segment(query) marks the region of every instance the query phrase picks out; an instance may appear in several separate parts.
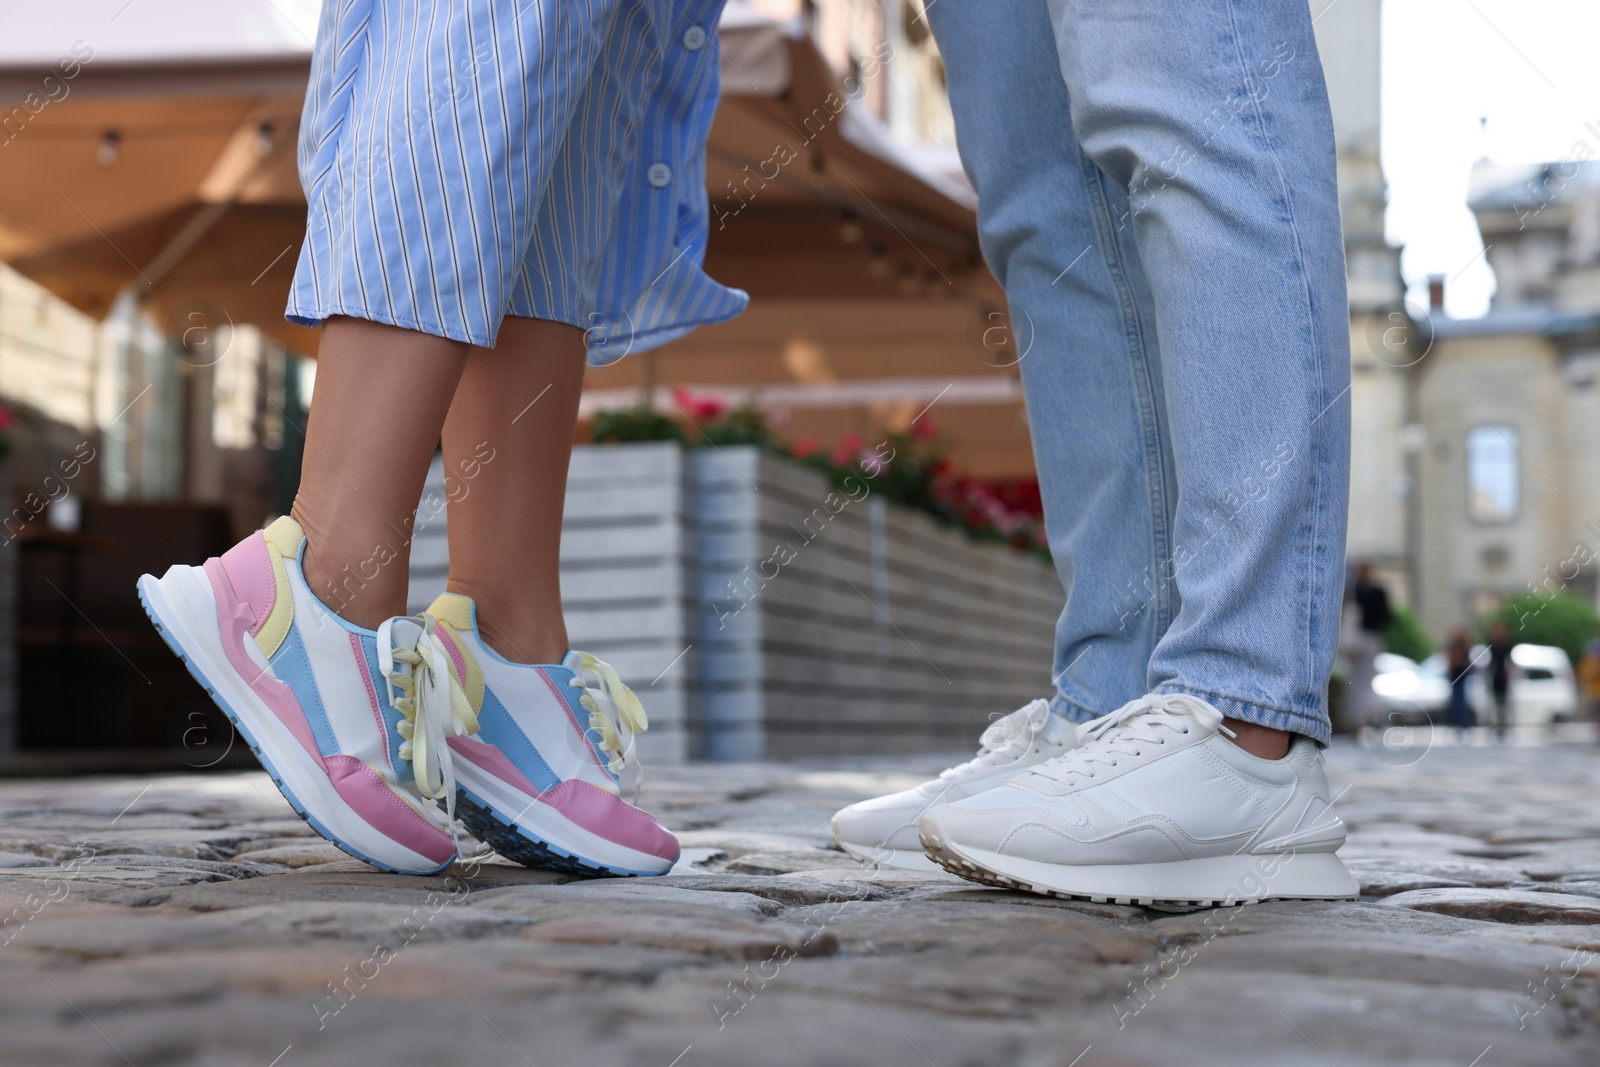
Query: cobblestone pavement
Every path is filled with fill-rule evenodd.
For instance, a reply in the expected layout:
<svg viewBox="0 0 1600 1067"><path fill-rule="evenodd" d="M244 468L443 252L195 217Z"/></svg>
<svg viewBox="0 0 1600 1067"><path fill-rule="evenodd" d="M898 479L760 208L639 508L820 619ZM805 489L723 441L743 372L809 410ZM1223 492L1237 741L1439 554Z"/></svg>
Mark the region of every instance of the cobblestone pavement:
<svg viewBox="0 0 1600 1067"><path fill-rule="evenodd" d="M0 1064L38 1065L589 1064L665 1067L771 1064L961 1067L967 1065L1303 1064L1330 1067L1399 1063L1479 1067L1600 1063L1600 752L1588 744L1512 747L1430 745L1419 736L1389 752L1339 744L1329 758L1352 837L1343 855L1364 885L1362 902L1268 904L1185 913L1060 901L971 886L952 877L867 870L829 845L826 815L848 801L911 783L942 764L931 758L656 769L642 799L684 838L685 858L674 875L650 881L575 881L489 859L431 879L380 874L311 836L261 773L0 781Z"/></svg>

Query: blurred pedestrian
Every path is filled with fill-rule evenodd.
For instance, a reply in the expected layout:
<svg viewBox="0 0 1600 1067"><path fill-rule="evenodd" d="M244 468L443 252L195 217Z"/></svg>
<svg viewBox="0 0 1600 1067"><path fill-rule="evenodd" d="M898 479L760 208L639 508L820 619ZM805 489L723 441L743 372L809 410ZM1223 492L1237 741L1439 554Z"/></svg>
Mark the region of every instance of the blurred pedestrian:
<svg viewBox="0 0 1600 1067"><path fill-rule="evenodd" d="M1587 642L1577 668L1581 700L1600 732L1600 630Z"/></svg>
<svg viewBox="0 0 1600 1067"><path fill-rule="evenodd" d="M1475 724L1475 716L1468 700L1467 689L1473 665L1468 635L1464 628L1459 628L1452 633L1445 650L1447 673L1450 683L1450 696L1447 711L1447 722L1456 728L1458 737L1465 738L1468 729Z"/></svg>
<svg viewBox="0 0 1600 1067"><path fill-rule="evenodd" d="M1378 699L1373 689L1376 656L1386 648L1386 631L1393 617L1386 588L1376 580L1372 566L1364 562L1356 566L1351 598L1352 606L1342 634L1345 655L1351 666L1348 700L1352 719L1357 726L1371 725Z"/></svg>
<svg viewBox="0 0 1600 1067"><path fill-rule="evenodd" d="M1505 621L1497 619L1490 625L1487 670L1492 700L1493 726L1496 738L1503 742L1510 722L1509 686L1515 669L1513 659L1514 642Z"/></svg>

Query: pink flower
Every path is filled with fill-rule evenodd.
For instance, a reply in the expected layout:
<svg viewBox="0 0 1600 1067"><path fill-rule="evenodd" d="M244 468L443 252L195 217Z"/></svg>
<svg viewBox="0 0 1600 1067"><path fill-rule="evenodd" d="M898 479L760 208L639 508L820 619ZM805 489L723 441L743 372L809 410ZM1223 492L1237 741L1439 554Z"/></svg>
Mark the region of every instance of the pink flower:
<svg viewBox="0 0 1600 1067"><path fill-rule="evenodd" d="M858 434L850 433L844 436L832 454L831 459L834 465L840 467L847 466L862 447L861 439Z"/></svg>
<svg viewBox="0 0 1600 1067"><path fill-rule="evenodd" d="M13 417L11 411L3 405L0 405L0 431L9 430L13 423Z"/></svg>
<svg viewBox="0 0 1600 1067"><path fill-rule="evenodd" d="M922 441L928 441L937 437L939 432L935 423L930 419L919 419L911 423L910 434L913 440Z"/></svg>
<svg viewBox="0 0 1600 1067"><path fill-rule="evenodd" d="M796 441L791 447L792 454L797 458L803 459L816 453L820 448L820 444L813 438L806 437Z"/></svg>
<svg viewBox="0 0 1600 1067"><path fill-rule="evenodd" d="M724 402L713 397L697 397L682 386L676 386L673 391L674 402L691 420L698 421L715 420L727 410Z"/></svg>

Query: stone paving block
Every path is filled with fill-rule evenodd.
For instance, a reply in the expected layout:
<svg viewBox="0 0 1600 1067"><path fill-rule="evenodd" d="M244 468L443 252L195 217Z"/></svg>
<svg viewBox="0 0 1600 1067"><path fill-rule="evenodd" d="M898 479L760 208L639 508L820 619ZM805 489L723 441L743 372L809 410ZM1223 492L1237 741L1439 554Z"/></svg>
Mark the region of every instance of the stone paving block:
<svg viewBox="0 0 1600 1067"><path fill-rule="evenodd" d="M655 915L601 915L573 916L545 921L525 929L521 937L560 944L634 945L736 960L761 960L791 956L830 956L839 946L834 936L826 931L814 931L784 923L735 920L719 915L712 921Z"/></svg>
<svg viewBox="0 0 1600 1067"><path fill-rule="evenodd" d="M1600 925L1600 901L1574 894L1509 890L1493 891L1451 888L1414 890L1389 897L1382 901L1385 905L1458 916L1487 922L1541 925Z"/></svg>
<svg viewBox="0 0 1600 1067"><path fill-rule="evenodd" d="M930 757L653 769L642 798L704 863L656 880L584 880L480 855L430 879L384 874L321 843L258 772L0 781L0 854L0 903L0 1067L93 1064L314 1067L321 1064L590 1063L631 1067L854 1067L1095 1067L1099 1065L1564 1065L1600 1063L1600 760L1582 746L1435 747L1411 767L1388 767L1365 748L1337 743L1329 759L1352 836L1344 854L1367 894L1363 902L1286 902L1178 913L1067 901L973 885L943 872L903 872L865 867L831 846L827 817L841 804L923 780L945 763Z"/></svg>
<svg viewBox="0 0 1600 1067"><path fill-rule="evenodd" d="M670 886L708 892L722 893L729 892L753 895L786 906L816 904L847 900L887 900L893 897L893 892L880 881L863 877L859 880L834 877L842 872L829 869L821 876L799 876L767 877L740 873L675 876L670 880Z"/></svg>
<svg viewBox="0 0 1600 1067"><path fill-rule="evenodd" d="M728 831L717 829L676 830L682 848L707 847L725 852L733 858L751 853L771 850L812 848L816 836L800 837L782 834L745 831Z"/></svg>
<svg viewBox="0 0 1600 1067"><path fill-rule="evenodd" d="M770 849L747 853L732 860L724 869L734 873L773 875L807 871L835 869L852 870L868 869L869 865L841 851L815 848Z"/></svg>
<svg viewBox="0 0 1600 1067"><path fill-rule="evenodd" d="M55 861L32 853L0 852L0 869L14 869L30 867L57 866Z"/></svg>
<svg viewBox="0 0 1600 1067"><path fill-rule="evenodd" d="M271 863L292 868L299 868L341 861L346 857L345 853L330 843L320 839L313 841L302 841L284 842L280 839L272 839L274 843L266 847L249 849L238 854L238 858L260 863Z"/></svg>

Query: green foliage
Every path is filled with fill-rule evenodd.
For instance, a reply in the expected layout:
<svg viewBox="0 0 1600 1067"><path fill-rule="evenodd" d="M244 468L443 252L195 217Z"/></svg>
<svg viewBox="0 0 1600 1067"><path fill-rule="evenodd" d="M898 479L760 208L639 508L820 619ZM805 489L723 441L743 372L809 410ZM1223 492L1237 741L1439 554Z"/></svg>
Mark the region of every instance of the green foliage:
<svg viewBox="0 0 1600 1067"><path fill-rule="evenodd" d="M753 445L767 451L782 454L787 451L772 432L766 414L752 401L715 416L713 420L697 425L701 438L706 444L722 447Z"/></svg>
<svg viewBox="0 0 1600 1067"><path fill-rule="evenodd" d="M1393 607L1390 622L1384 633L1387 651L1407 657L1419 663L1433 653L1432 644L1416 615L1409 607Z"/></svg>
<svg viewBox="0 0 1600 1067"><path fill-rule="evenodd" d="M1002 499L985 483L952 475L947 444L929 419L916 422L906 432L893 434L871 448L857 435L848 433L831 453L821 450L814 441L797 441L792 448L774 433L767 416L754 398L732 409L714 396L697 396L682 387L673 390L670 416L644 405L596 414L590 427L595 443L665 441L721 447L750 446L806 464L824 473L837 488L853 499L863 499L863 490L899 505L926 512L945 523L962 528L972 539L999 542L1050 559L1041 518L1033 512Z"/></svg>
<svg viewBox="0 0 1600 1067"><path fill-rule="evenodd" d="M595 443L620 443L662 441L675 441L686 445L689 439L679 422L644 405L631 408L600 412L594 416L591 426L591 437Z"/></svg>
<svg viewBox="0 0 1600 1067"><path fill-rule="evenodd" d="M1486 639L1491 625L1496 621L1504 622L1516 642L1561 647L1575 665L1581 659L1584 646L1593 637L1600 622L1593 607L1580 598L1564 593L1547 596L1524 592L1480 618L1478 625L1479 637Z"/></svg>

